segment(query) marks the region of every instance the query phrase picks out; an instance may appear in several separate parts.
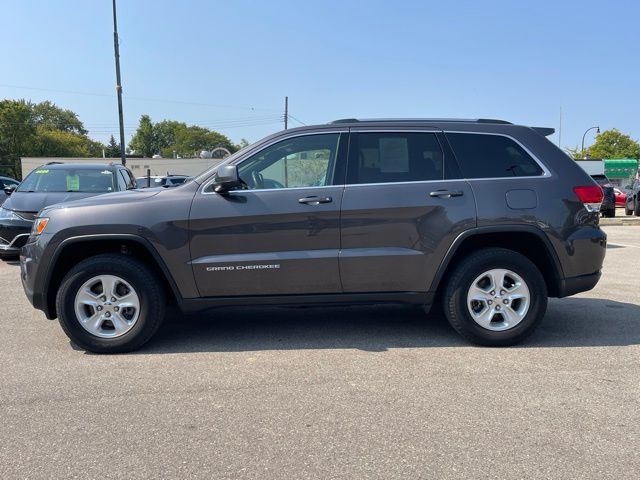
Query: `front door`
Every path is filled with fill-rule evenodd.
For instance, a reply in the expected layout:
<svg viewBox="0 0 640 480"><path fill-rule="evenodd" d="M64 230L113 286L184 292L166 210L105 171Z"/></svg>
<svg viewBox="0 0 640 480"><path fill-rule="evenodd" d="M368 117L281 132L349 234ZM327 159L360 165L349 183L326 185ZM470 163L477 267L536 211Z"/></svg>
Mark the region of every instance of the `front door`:
<svg viewBox="0 0 640 480"><path fill-rule="evenodd" d="M239 161L238 168L243 187L223 195L215 193L207 184L194 200L190 216L191 250L193 271L201 297L294 294L336 293L341 291L338 259L340 244L339 219L344 183L344 167L348 141L347 134L334 131L330 133L300 135L282 139Z"/></svg>
<svg viewBox="0 0 640 480"><path fill-rule="evenodd" d="M440 131L372 131L352 129L347 180L342 207L342 249L340 259L342 281L345 292L427 292L440 263L449 247L460 233L476 225L476 209L473 193L468 183L460 177L456 163Z"/></svg>

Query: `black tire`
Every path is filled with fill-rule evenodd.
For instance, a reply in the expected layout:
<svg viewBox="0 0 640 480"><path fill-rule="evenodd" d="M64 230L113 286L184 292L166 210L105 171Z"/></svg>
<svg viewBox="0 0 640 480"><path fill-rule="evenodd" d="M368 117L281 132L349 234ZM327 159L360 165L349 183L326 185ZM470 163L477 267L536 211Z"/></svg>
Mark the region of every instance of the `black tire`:
<svg viewBox="0 0 640 480"><path fill-rule="evenodd" d="M56 304L60 324L70 340L82 349L96 353L121 353L136 350L146 343L158 330L164 318L165 310L165 299L163 290L154 273L138 260L130 256L115 254L104 254L88 258L79 263L65 276L57 293ZM121 336L113 338L103 338L92 334L81 326L74 308L76 294L83 284L98 275L115 275L129 283L137 293L140 301L140 313L132 328Z"/></svg>
<svg viewBox="0 0 640 480"><path fill-rule="evenodd" d="M626 203L625 205L625 215L627 215L628 216L633 214L633 206L631 209L627 209Z"/></svg>
<svg viewBox="0 0 640 480"><path fill-rule="evenodd" d="M634 215L636 216L640 216L640 200L636 197L635 201L634 202Z"/></svg>
<svg viewBox="0 0 640 480"><path fill-rule="evenodd" d="M611 209L611 208L602 211L602 216L606 218L610 218L615 217L615 208Z"/></svg>
<svg viewBox="0 0 640 480"><path fill-rule="evenodd" d="M443 304L445 314L449 322L456 331L464 337L474 343L487 346L508 346L521 342L531 334L546 312L547 302L547 290L545 280L536 266L526 257L514 251L501 248L486 248L472 254L459 263L448 278L445 289ZM527 284L530 294L530 303L529 308L523 319L513 327L502 331L495 331L484 328L474 321L467 306L467 295L473 281L483 273L496 268L510 270L520 276Z"/></svg>

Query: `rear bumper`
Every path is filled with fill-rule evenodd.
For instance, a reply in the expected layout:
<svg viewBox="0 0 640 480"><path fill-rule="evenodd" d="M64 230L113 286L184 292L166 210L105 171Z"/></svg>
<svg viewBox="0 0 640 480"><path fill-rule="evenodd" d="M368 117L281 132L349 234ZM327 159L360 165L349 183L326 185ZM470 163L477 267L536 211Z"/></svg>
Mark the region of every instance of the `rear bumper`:
<svg viewBox="0 0 640 480"><path fill-rule="evenodd" d="M593 289L601 278L601 272L599 271L592 274L566 278L561 280L558 297L560 298L570 296L575 294Z"/></svg>

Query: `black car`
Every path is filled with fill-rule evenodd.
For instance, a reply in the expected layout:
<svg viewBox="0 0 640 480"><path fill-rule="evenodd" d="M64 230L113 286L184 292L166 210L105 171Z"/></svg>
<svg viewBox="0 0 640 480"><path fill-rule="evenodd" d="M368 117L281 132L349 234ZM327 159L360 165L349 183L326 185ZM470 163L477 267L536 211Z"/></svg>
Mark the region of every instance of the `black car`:
<svg viewBox="0 0 640 480"><path fill-rule="evenodd" d="M118 164L89 164L53 163L41 166L32 171L14 191L6 190L10 195L0 207L0 258L18 257L21 248L26 242L37 214L42 208L55 204L113 192L135 188L134 178L128 169Z"/></svg>
<svg viewBox="0 0 640 480"><path fill-rule="evenodd" d="M640 179L635 179L632 184L622 190L626 193L625 210L625 215L631 215L640 216Z"/></svg>
<svg viewBox="0 0 640 480"><path fill-rule="evenodd" d="M598 174L596 175L592 175L592 177L598 184L602 188L604 196L600 209L603 217L615 217L615 195L614 188L607 176L603 174Z"/></svg>
<svg viewBox="0 0 640 480"><path fill-rule="evenodd" d="M163 176L148 176L140 177L136 178L136 184L137 188L174 187L182 184L190 178L184 175L167 175Z"/></svg>
<svg viewBox="0 0 640 480"><path fill-rule="evenodd" d="M282 131L247 147L179 188L140 189L48 207L40 212L28 241L21 251L21 277L27 298L49 318L56 318L76 346L95 352L120 352L136 349L149 340L160 327L167 303L189 313L223 306L382 303L441 304L452 327L474 343L497 346L511 345L527 337L544 316L548 297L564 297L593 288L598 282L606 250L606 235L599 227L599 209L604 193L580 166L546 138L554 129L520 126L497 120L346 120Z"/></svg>
<svg viewBox="0 0 640 480"><path fill-rule="evenodd" d="M0 176L0 206L9 194L19 185L19 181L11 178L7 177Z"/></svg>

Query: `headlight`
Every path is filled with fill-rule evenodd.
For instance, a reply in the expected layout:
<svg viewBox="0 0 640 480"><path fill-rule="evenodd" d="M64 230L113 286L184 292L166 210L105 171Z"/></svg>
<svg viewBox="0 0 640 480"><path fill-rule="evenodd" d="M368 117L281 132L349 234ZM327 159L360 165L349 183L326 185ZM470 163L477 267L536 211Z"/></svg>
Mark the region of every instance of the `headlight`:
<svg viewBox="0 0 640 480"><path fill-rule="evenodd" d="M34 222L33 227L31 233L32 236L37 236L41 234L45 229L49 221L49 218L45 217L38 217Z"/></svg>
<svg viewBox="0 0 640 480"><path fill-rule="evenodd" d="M0 219L22 220L22 218L16 214L11 210L3 208L0 208Z"/></svg>

